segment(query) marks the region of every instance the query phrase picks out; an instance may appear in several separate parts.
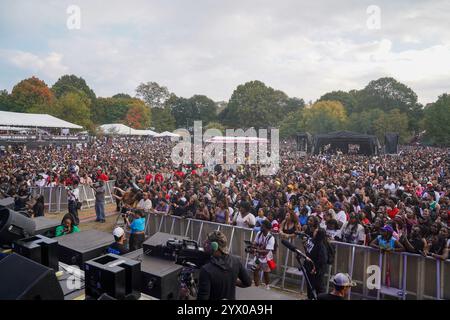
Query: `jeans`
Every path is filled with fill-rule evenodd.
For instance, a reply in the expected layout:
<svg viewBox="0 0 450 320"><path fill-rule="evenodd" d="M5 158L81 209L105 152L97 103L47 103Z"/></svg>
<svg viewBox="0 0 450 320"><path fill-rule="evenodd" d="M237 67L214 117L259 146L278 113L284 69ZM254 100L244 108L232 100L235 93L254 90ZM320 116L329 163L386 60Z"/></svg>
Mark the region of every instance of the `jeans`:
<svg viewBox="0 0 450 320"><path fill-rule="evenodd" d="M105 220L105 216L104 207L105 203L103 202L95 202L95 208L96 216L97 220Z"/></svg>
<svg viewBox="0 0 450 320"><path fill-rule="evenodd" d="M79 224L79 220L77 206L76 201L72 200L69 200L68 203L68 209L69 213L73 216L75 224L77 225Z"/></svg>

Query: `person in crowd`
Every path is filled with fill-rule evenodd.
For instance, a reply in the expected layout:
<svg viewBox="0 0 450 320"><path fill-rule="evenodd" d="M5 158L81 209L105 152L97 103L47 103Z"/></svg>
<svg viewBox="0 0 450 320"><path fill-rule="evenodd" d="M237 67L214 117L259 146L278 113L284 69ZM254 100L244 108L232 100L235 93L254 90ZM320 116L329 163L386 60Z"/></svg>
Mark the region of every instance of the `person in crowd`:
<svg viewBox="0 0 450 320"><path fill-rule="evenodd" d="M450 241L448 228L442 227L439 231L439 235L433 235L428 243L428 249L429 247L428 254L432 257L441 260L445 260L449 258Z"/></svg>
<svg viewBox="0 0 450 320"><path fill-rule="evenodd" d="M273 252L275 249L275 240L274 236L270 232L272 225L268 220L264 220L262 224L260 232L256 236L254 241L255 251L255 257L253 263L254 283L258 288L260 281L260 273L262 270L263 274L264 282L266 289L270 289L269 285L270 281L271 266L273 266L274 260Z"/></svg>
<svg viewBox="0 0 450 320"><path fill-rule="evenodd" d="M349 218L348 222L344 223L336 236L341 241L349 243L363 245L365 241L365 229L361 224L359 220L359 215L352 213Z"/></svg>
<svg viewBox="0 0 450 320"><path fill-rule="evenodd" d="M377 249L384 251L393 252L400 252L405 250L404 246L397 240L393 237L393 233L394 231L391 225L385 225L381 230L381 235L380 235L370 243L370 246Z"/></svg>
<svg viewBox="0 0 450 320"><path fill-rule="evenodd" d="M256 222L255 216L250 212L251 206L249 205L251 204L246 201L241 201L240 203L239 212L236 216L235 220L233 221L233 225L240 227L248 228L252 228L255 226Z"/></svg>
<svg viewBox="0 0 450 320"><path fill-rule="evenodd" d="M129 212L131 214L134 220L130 223L130 219L128 215L125 217L126 225L130 230L130 234L129 243L130 251L134 251L142 248L142 245L145 240L145 230L146 220L144 216L144 212L137 209Z"/></svg>
<svg viewBox="0 0 450 320"><path fill-rule="evenodd" d="M104 182L103 180L99 180L96 184L92 185L93 191L94 189L95 199L95 206L96 220L94 221L103 223L106 221L105 218L105 194L106 190L104 186Z"/></svg>
<svg viewBox="0 0 450 320"><path fill-rule="evenodd" d="M337 273L331 280L334 287L330 293L322 293L318 295L318 300L345 300L348 295L351 288L356 286L356 284L347 273Z"/></svg>
<svg viewBox="0 0 450 320"><path fill-rule="evenodd" d="M198 206L194 217L196 219L207 221L210 221L210 215L208 207L206 206L204 201L201 201Z"/></svg>
<svg viewBox="0 0 450 320"><path fill-rule="evenodd" d="M56 227L55 236L56 237L78 232L80 231L78 227L75 223L72 215L68 213L66 214L65 214L61 222L61 226Z"/></svg>
<svg viewBox="0 0 450 320"><path fill-rule="evenodd" d="M147 214L151 212L152 208L152 203L150 199L149 198L149 193L145 192L142 195L142 197L137 204L136 208L141 210L145 213Z"/></svg>
<svg viewBox="0 0 450 320"><path fill-rule="evenodd" d="M261 231L261 226L263 221L268 219L266 216L264 208L259 208L257 216L255 219L256 222L255 223L254 232L259 233L257 232Z"/></svg>
<svg viewBox="0 0 450 320"><path fill-rule="evenodd" d="M120 227L116 227L113 231L114 240L115 240L107 249L107 253L109 253L117 255L123 255L128 253L129 251L125 244L126 238L124 229Z"/></svg>
<svg viewBox="0 0 450 320"><path fill-rule="evenodd" d="M421 227L418 225L414 225L410 233L408 233L408 236L404 235L401 236L400 241L407 251L413 253L420 254L426 257L428 248L426 239L423 237Z"/></svg>
<svg viewBox="0 0 450 320"><path fill-rule="evenodd" d="M44 197L45 196L42 195L38 196L32 208L33 213L33 217L39 217L44 216L44 212L45 206L44 201Z"/></svg>
<svg viewBox="0 0 450 320"><path fill-rule="evenodd" d="M225 199L224 201L220 201L218 206L216 207L214 216L215 222L225 224L230 224L229 212L228 207L225 202Z"/></svg>
<svg viewBox="0 0 450 320"><path fill-rule="evenodd" d="M287 239L291 238L295 238L297 232L301 231L301 228L298 219L296 215L292 209L289 209L289 210L285 218L282 222L280 226L280 234L282 238Z"/></svg>
<svg viewBox="0 0 450 320"><path fill-rule="evenodd" d="M210 232L204 244L205 251L212 256L210 262L201 267L199 274L199 280L197 300L236 300L236 285L243 288L251 286L251 279L247 271L241 261L237 258L229 254L227 239L225 235L219 231Z"/></svg>

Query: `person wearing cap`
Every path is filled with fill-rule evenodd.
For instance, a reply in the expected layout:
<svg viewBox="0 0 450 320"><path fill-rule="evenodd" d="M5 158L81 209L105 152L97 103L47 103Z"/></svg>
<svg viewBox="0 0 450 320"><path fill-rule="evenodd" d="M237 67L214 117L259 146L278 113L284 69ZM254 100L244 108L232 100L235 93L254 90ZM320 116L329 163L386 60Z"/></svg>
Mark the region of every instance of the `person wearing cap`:
<svg viewBox="0 0 450 320"><path fill-rule="evenodd" d="M125 245L125 232L122 227L117 227L113 230L113 234L115 241L115 242L108 247L107 252L112 254L121 255L125 254L129 252L128 248Z"/></svg>
<svg viewBox="0 0 450 320"><path fill-rule="evenodd" d="M350 288L356 286L356 284L347 273L338 273L333 277L331 281L335 288L329 293L322 293L318 295L317 300L345 300L345 298L348 294Z"/></svg>
<svg viewBox="0 0 450 320"><path fill-rule="evenodd" d="M391 225L385 225L381 230L381 235L374 239L370 244L371 247L385 251L393 251L400 252L405 250L404 246L397 240L393 237L393 233L394 231Z"/></svg>
<svg viewBox="0 0 450 320"><path fill-rule="evenodd" d="M210 262L201 267L199 275L199 282L197 300L220 300L224 299L231 300L236 300L236 286L245 288L251 286L251 279L246 269L239 259L229 254L226 235L219 231L214 231L209 233L204 243L204 248L205 252L211 255Z"/></svg>

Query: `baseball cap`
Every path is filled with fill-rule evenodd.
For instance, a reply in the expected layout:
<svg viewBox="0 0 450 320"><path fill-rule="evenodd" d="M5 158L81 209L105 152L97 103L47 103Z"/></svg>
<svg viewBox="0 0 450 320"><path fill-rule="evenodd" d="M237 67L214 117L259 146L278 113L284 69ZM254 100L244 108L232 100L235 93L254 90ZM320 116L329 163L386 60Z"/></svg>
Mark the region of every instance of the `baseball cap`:
<svg viewBox="0 0 450 320"><path fill-rule="evenodd" d="M119 238L123 236L125 232L124 232L123 228L120 227L116 227L113 231L113 236L117 237L118 238Z"/></svg>
<svg viewBox="0 0 450 320"><path fill-rule="evenodd" d="M346 273L337 273L332 279L332 283L337 286L344 287L352 287L356 286L356 284L353 280L352 282L350 275Z"/></svg>
<svg viewBox="0 0 450 320"><path fill-rule="evenodd" d="M227 245L227 240L226 235L219 231L214 231L208 234L208 241L213 242L217 242L219 246L220 251L225 254L228 254L229 251Z"/></svg>
<svg viewBox="0 0 450 320"><path fill-rule="evenodd" d="M392 227L393 226L387 225L386 225L382 228L380 229L383 231L387 231L392 232L394 231Z"/></svg>

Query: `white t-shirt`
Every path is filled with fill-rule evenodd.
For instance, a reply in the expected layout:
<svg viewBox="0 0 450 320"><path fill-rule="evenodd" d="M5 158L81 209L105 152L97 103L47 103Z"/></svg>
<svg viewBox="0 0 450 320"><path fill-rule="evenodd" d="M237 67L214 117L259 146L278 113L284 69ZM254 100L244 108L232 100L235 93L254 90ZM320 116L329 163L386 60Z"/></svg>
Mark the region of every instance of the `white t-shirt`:
<svg viewBox="0 0 450 320"><path fill-rule="evenodd" d="M249 225L255 226L256 222L256 220L255 216L251 213L248 213L244 218L240 213L236 215L235 223L236 221L236 226L248 228L250 227Z"/></svg>
<svg viewBox="0 0 450 320"><path fill-rule="evenodd" d="M342 210L340 211L336 214L336 219L337 221L342 223L343 224L347 221L347 217L345 212Z"/></svg>
<svg viewBox="0 0 450 320"><path fill-rule="evenodd" d="M358 244L359 241L365 241L365 231L364 227L360 224L356 227L356 230L353 225L348 225L348 222L345 222L341 228L338 233L338 237L342 237L344 242L355 244ZM353 233L354 228L355 230Z"/></svg>
<svg viewBox="0 0 450 320"><path fill-rule="evenodd" d="M145 199L141 199L138 204L136 208L143 209L145 213L146 212L150 211L152 208L152 203L150 199L144 200Z"/></svg>
<svg viewBox="0 0 450 320"><path fill-rule="evenodd" d="M255 241L258 246L263 249L269 250L268 254L267 255L263 257L259 257L259 261L262 263L267 263L267 260L271 260L273 259L273 255L272 251L274 250L275 244L275 239L273 235L269 232L265 237L261 230L260 232L258 232L256 236Z"/></svg>

